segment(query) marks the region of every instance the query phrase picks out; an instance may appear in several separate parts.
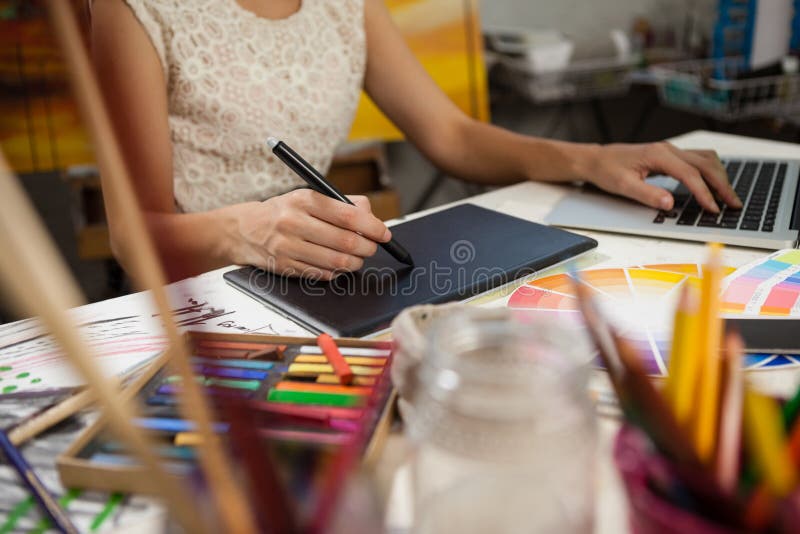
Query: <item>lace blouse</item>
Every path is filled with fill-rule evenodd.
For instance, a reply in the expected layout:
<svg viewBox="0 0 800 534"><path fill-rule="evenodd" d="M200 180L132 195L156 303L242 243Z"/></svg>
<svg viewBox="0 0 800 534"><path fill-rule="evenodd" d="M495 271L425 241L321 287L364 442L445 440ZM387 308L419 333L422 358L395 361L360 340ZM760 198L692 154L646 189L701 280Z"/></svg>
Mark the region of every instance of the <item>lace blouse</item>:
<svg viewBox="0 0 800 534"><path fill-rule="evenodd" d="M203 211L240 202L262 200L305 184L269 152L264 140L270 135L284 140L323 173L327 172L335 147L346 139L357 107L366 61L363 0L302 0L299 10L285 19L264 19L241 7L235 0L125 0L147 33L159 57L166 80L174 167L174 192L177 208L185 212Z"/></svg>

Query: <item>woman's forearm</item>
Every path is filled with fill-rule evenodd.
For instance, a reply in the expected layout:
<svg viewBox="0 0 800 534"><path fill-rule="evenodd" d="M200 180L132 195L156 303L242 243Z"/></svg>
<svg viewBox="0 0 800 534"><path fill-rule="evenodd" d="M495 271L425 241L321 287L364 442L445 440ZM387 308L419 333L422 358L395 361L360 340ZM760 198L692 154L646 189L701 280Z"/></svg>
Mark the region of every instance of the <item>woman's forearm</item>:
<svg viewBox="0 0 800 534"><path fill-rule="evenodd" d="M467 119L454 128L449 140L439 149L435 149L427 154L437 166L452 176L473 182L490 185L505 185L525 180L550 181L567 181L584 179L589 173L592 158L598 149L598 145L563 142L520 135L489 124Z"/></svg>
<svg viewBox="0 0 800 534"><path fill-rule="evenodd" d="M148 229L155 245L167 277L170 282L192 276L233 263L232 244L236 226L235 210L233 206L207 212L186 214L147 212L145 216ZM121 252L132 248L121 246L113 246L118 260L127 271L130 264L129 259ZM121 240L125 240L124 230L120 229L116 234L112 230L112 243L120 244Z"/></svg>

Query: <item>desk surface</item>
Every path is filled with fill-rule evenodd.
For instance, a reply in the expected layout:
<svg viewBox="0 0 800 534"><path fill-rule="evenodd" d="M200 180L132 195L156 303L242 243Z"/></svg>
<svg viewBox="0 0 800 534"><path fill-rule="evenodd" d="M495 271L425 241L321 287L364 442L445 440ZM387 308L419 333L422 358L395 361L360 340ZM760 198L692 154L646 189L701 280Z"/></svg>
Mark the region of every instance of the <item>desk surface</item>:
<svg viewBox="0 0 800 534"><path fill-rule="evenodd" d="M579 232L597 239L600 245L587 260L595 267L627 266L649 263L702 263L706 254L704 244L593 232ZM595 532L616 534L628 531L626 497L611 459L611 448L619 423L615 420L601 417L599 421ZM568 191L568 187L550 184L526 182L507 187L468 199L471 202L539 223ZM800 145L701 131L696 131L670 140L679 148L714 149L722 156L750 156L800 159ZM411 516L408 467L403 464L396 472L389 500L387 521L391 532L405 532L409 527ZM785 391L794 388L800 378L800 371L762 371L757 373L757 385L764 388ZM766 251L737 247L725 247L724 258L727 265L739 266L763 256ZM400 457L408 447L398 435L386 450L387 464Z"/></svg>
<svg viewBox="0 0 800 534"><path fill-rule="evenodd" d="M182 309L182 324L187 327L211 331L244 331L289 334L304 334L303 329L257 304L252 300L226 285L220 276L227 268L172 284L169 288L175 307ZM703 246L699 244L589 232L584 232L599 241L599 247L585 260L592 266L623 266L646 263L701 262L705 254ZM608 419L600 419L596 516L596 532L627 532L625 498L611 462L610 447L618 422ZM468 199L472 203L534 221L539 222L568 190L566 186L537 183L521 183ZM742 155L769 157L800 158L800 145L698 131L673 139L674 144L683 148L714 148L723 156ZM100 323L109 317L141 315L143 321L134 328L135 334L148 336L145 351L158 351L163 340L157 322L144 320L150 317L152 308L149 297L145 292L89 305L73 310L81 322L93 321ZM406 446L403 436L398 434L390 441L379 471L385 480L393 480L388 510L388 523L391 531L404 532L411 522L407 471L400 461ZM760 385L784 389L794 385L800 375L795 371L758 372ZM730 247L725 250L725 260L730 265L737 266L762 256L764 251ZM0 328L0 347L7 345L24 329L13 324ZM66 366L52 366L51 376L68 382ZM108 349L108 372L122 370L113 366L118 350ZM407 216L413 218L427 212Z"/></svg>

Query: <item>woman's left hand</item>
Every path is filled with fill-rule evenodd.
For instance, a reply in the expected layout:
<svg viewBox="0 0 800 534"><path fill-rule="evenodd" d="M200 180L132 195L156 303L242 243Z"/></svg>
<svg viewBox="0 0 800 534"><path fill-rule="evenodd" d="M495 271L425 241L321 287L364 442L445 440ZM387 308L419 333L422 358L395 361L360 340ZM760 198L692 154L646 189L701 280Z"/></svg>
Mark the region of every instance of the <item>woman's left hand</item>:
<svg viewBox="0 0 800 534"><path fill-rule="evenodd" d="M609 192L632 198L649 206L665 210L672 209L674 202L672 195L664 189L645 182L645 178L654 173L662 173L671 176L685 184L703 208L716 214L720 209L714 198L713 190L718 198L728 206L739 208L743 205L730 183L724 167L713 150L681 150L666 142L646 144L615 144L595 147L587 161L588 166L583 173L588 181Z"/></svg>

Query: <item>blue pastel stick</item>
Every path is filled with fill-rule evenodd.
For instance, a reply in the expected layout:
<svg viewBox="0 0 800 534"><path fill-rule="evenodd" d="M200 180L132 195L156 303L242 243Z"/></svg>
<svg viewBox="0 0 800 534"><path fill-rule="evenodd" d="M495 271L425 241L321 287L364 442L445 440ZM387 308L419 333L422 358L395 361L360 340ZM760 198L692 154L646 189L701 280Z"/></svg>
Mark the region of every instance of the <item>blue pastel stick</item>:
<svg viewBox="0 0 800 534"><path fill-rule="evenodd" d="M134 421L137 426L144 428L148 430L178 433L179 432L190 432L195 431L196 426L193 422L180 419L166 418L136 418ZM219 433L227 432L229 425L225 423L214 423L212 426L213 431Z"/></svg>
<svg viewBox="0 0 800 534"><path fill-rule="evenodd" d="M250 390L246 390L213 385L215 386L204 390L204 393L211 396L222 397L252 398L254 392ZM175 396L180 393L180 385L168 383L160 386L156 391L156 395ZM149 404L153 404L148 401Z"/></svg>
<svg viewBox="0 0 800 534"><path fill-rule="evenodd" d="M202 367L201 373L206 376L210 376L228 378L247 379L264 380L268 375L268 373L264 371L213 366L206 365Z"/></svg>
<svg viewBox="0 0 800 534"><path fill-rule="evenodd" d="M275 366L274 362L255 360L233 359L222 358L218 359L195 357L191 359L194 363L228 367L233 367L247 369L253 369L265 371L271 370Z"/></svg>
<svg viewBox="0 0 800 534"><path fill-rule="evenodd" d="M136 458L125 455L104 453L100 452L94 454L90 457L90 461L107 465L124 466L137 466L141 465ZM181 463L173 461L169 461L164 464L168 471L174 474L181 475L189 475L194 469L194 465L187 463Z"/></svg>
<svg viewBox="0 0 800 534"><path fill-rule="evenodd" d="M72 534L79 534L78 530L73 524L66 513L58 504L55 498L49 492L20 452L11 442L5 432L0 430L0 447L6 459L18 474L24 484L32 494L46 516L50 519L52 526L63 533Z"/></svg>

